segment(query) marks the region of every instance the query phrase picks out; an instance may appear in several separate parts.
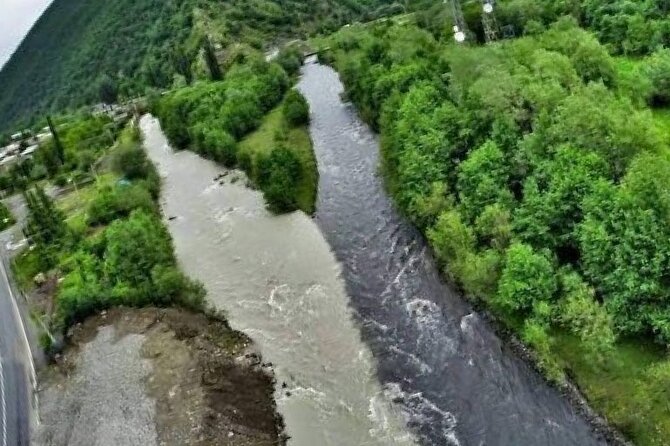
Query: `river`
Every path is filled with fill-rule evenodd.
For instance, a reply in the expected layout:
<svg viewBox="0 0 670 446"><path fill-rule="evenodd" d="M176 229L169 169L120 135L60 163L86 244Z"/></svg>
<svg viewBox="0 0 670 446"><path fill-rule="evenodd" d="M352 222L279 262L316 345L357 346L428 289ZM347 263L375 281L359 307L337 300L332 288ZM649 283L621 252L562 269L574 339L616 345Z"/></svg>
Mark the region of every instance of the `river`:
<svg viewBox="0 0 670 446"><path fill-rule="evenodd" d="M284 416L291 446L386 446L419 444L427 446L468 445L480 446L573 445L584 446L602 444L575 410L532 369L516 357L461 297L444 284L420 234L396 212L378 175L379 149L377 138L357 117L354 107L341 101L342 86L335 71L312 62L305 65L298 86L311 104L311 131L320 172L317 213L313 220L300 212L274 217L265 208L261 194L246 187L243 173L229 171L188 151L172 152L156 119L146 115L141 122L148 154L163 177L161 205L174 241L177 257L185 272L205 285L211 304L225 311L232 326L251 336L265 359L273 363L278 383L276 391L278 410Z"/></svg>
<svg viewBox="0 0 670 446"><path fill-rule="evenodd" d="M408 426L414 431L422 445L493 445L497 446L542 445L596 445L605 443L593 434L588 424L563 397L498 339L491 327L456 293L441 280L435 263L421 235L397 213L378 174L379 158L379 139L358 117L353 106L340 100L343 87L336 72L329 67L317 64L312 57L304 67L298 87L311 105L311 129L320 175L316 221L340 262L357 324L376 361L378 378L387 396L401 407Z"/></svg>
<svg viewBox="0 0 670 446"><path fill-rule="evenodd" d="M249 335L259 348L264 360L273 363L277 380L276 397L278 409L284 418L291 446L341 446L354 445L385 446L414 444L398 408L388 400L375 375L375 364L369 349L361 340L359 331L355 325L338 262L314 221L301 212L276 217L266 211L262 194L246 187L242 172L232 172L222 180L214 181L227 170L188 151L172 152L157 120L144 115L141 125L148 154L163 178L161 206L174 242L176 255L182 268L189 276L202 282L207 290L209 302L226 313L232 327Z"/></svg>

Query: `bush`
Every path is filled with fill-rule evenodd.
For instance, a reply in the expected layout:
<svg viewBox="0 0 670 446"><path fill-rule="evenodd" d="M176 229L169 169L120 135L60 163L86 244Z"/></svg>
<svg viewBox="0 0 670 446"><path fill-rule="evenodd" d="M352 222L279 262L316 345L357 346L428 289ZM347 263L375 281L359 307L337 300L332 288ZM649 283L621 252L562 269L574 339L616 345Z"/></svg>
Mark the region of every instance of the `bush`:
<svg viewBox="0 0 670 446"><path fill-rule="evenodd" d="M193 131L195 148L198 153L205 157L221 163L228 167L234 167L237 160L237 144L233 136L221 128L211 127L204 124L196 126Z"/></svg>
<svg viewBox="0 0 670 446"><path fill-rule="evenodd" d="M289 125L295 127L309 124L309 106L306 100L301 93L294 89L287 94L283 107L283 113L286 120Z"/></svg>
<svg viewBox="0 0 670 446"><path fill-rule="evenodd" d="M155 211L155 205L149 191L140 184L129 186L122 186L108 187L101 189L89 205L87 212L87 223L90 225L97 225L109 223L116 219L128 216L133 210L140 209L149 212Z"/></svg>
<svg viewBox="0 0 670 446"><path fill-rule="evenodd" d="M664 106L670 104L670 49L664 48L654 53L652 57L645 64L643 71L649 80L652 86L652 93L650 101L653 106Z"/></svg>
<svg viewBox="0 0 670 446"><path fill-rule="evenodd" d="M303 57L301 51L297 47L293 46L289 46L282 49L277 56L276 61L286 72L288 74L292 76L298 73L303 63Z"/></svg>
<svg viewBox="0 0 670 446"><path fill-rule="evenodd" d="M148 176L150 167L149 168L150 163L144 151L139 144L124 144L117 149L113 155L113 165L115 170L126 178L130 180L145 178Z"/></svg>
<svg viewBox="0 0 670 446"><path fill-rule="evenodd" d="M298 158L292 151L284 147L279 147L272 151L269 156L262 157L257 161L258 181L259 185L263 191L269 207L273 212L288 212L297 209L296 194L296 187L302 176L302 167Z"/></svg>

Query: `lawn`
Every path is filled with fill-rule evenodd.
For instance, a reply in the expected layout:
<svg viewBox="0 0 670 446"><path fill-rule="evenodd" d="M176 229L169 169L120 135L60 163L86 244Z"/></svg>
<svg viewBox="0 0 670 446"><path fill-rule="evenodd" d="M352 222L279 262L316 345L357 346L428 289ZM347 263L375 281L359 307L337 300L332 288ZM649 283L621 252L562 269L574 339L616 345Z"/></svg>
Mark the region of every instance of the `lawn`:
<svg viewBox="0 0 670 446"><path fill-rule="evenodd" d="M249 153L254 160L260 155L268 155L278 144L283 144L294 152L300 160L302 167L303 175L296 193L296 200L300 209L311 215L315 210L315 205L318 183L318 171L308 127L304 126L289 129L284 122L282 112L282 104L265 116L264 120L260 127L240 142L239 153ZM255 180L255 173L252 173L252 180Z"/></svg>
<svg viewBox="0 0 670 446"><path fill-rule="evenodd" d="M563 332L553 334L554 350L574 381L584 393L593 408L603 415L627 437L633 439L638 446L667 445L666 439L670 438L670 360L663 348L643 339L627 339L619 341L615 348L601 363L594 361L582 347L578 338Z"/></svg>

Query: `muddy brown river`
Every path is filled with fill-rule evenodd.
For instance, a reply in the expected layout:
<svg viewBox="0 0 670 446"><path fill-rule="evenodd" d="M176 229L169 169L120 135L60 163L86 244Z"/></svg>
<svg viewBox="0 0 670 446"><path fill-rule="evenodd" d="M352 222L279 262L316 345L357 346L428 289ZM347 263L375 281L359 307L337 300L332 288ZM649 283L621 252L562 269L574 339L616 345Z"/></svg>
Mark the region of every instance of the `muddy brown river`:
<svg viewBox="0 0 670 446"><path fill-rule="evenodd" d="M414 445L398 407L390 403L375 375L375 365L369 349L362 341L353 319L339 265L321 232L312 219L300 212L276 217L266 211L262 194L246 187L242 172L233 172L221 182L214 181L225 169L188 151L172 152L156 118L145 116L140 121L148 153L163 178L161 204L165 217L177 217L168 223L179 262L185 272L205 285L210 302L226 313L232 327L249 335L256 343L265 360L273 363L278 383L276 396L279 411L284 418L292 446Z"/></svg>

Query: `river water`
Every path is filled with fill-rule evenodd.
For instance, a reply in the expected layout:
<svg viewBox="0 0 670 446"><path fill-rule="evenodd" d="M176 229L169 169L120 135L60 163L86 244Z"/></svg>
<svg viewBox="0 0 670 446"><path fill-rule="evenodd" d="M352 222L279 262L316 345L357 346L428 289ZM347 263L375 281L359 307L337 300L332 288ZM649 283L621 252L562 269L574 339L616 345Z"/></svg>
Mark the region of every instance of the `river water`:
<svg viewBox="0 0 670 446"><path fill-rule="evenodd" d="M395 211L378 174L379 146L377 138L358 117L353 106L340 100L343 87L336 72L312 59L304 67L298 87L311 105L311 129L320 175L316 220L342 266L346 287L359 328L376 361L378 378L389 398L400 406L407 423L423 445L484 445L507 446L546 445L604 445L566 400L512 353L468 304L440 279L436 265L421 235Z"/></svg>
<svg viewBox="0 0 670 446"><path fill-rule="evenodd" d="M277 217L266 211L261 194L246 187L242 172L233 172L221 181L213 181L226 170L188 151L172 152L156 119L146 115L141 121L147 151L163 178L161 205L174 241L177 258L185 273L205 284L210 302L226 313L232 327L246 333L256 342L265 360L273 363L278 383L276 391L278 410L283 415L292 446L414 445L398 406L390 403L375 375L375 364L368 347L362 342L353 318L338 262L314 221L301 212Z"/></svg>
<svg viewBox="0 0 670 446"><path fill-rule="evenodd" d="M261 194L246 187L243 174L236 171L215 182L226 170L190 152L172 152L156 119L146 116L140 121L149 155L163 177L161 205L174 240L177 257L186 273L204 283L211 303L226 312L233 327L253 337L265 360L273 363L278 382L276 393L278 409L285 419L291 446L386 446L419 444L428 446L469 445L480 446L575 445L584 446L602 444L570 405L500 341L488 325L462 299L440 280L437 268L420 234L396 212L377 173L379 145L376 136L359 120L353 107L341 101L342 85L333 69L312 62L304 66L299 87L310 103L312 119L311 132L320 171L319 196L314 221L300 212L277 217L266 212Z"/></svg>

